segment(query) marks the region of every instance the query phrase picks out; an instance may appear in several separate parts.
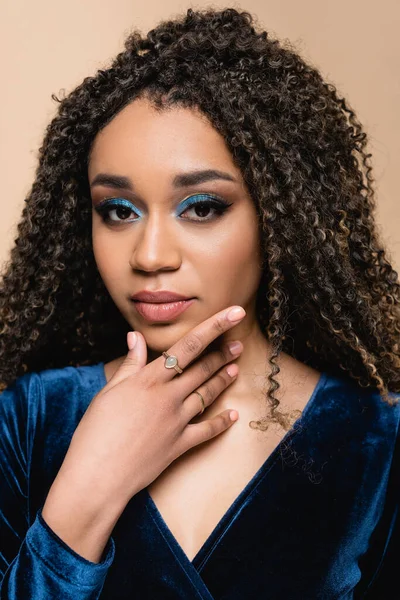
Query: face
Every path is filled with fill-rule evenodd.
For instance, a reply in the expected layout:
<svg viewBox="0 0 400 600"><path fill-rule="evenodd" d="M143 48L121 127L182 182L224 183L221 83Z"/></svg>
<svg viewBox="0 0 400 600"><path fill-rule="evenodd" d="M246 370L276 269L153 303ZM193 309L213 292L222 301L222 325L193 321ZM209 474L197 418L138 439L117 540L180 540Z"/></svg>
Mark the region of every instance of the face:
<svg viewBox="0 0 400 600"><path fill-rule="evenodd" d="M261 275L261 266L258 221L255 206L246 189L240 171L235 165L223 138L200 112L194 109L176 107L157 112L146 99L137 99L121 111L95 138L89 162L89 179L93 204L93 249L99 272L114 302L130 326L143 334L150 350L157 354L168 348L195 326L219 311L232 305L242 305L248 313L242 324L235 329L235 339L239 338L238 327L246 329L256 326L255 299ZM146 296L131 298L142 292L161 292L168 292L167 296ZM174 298L174 293L183 298Z"/></svg>

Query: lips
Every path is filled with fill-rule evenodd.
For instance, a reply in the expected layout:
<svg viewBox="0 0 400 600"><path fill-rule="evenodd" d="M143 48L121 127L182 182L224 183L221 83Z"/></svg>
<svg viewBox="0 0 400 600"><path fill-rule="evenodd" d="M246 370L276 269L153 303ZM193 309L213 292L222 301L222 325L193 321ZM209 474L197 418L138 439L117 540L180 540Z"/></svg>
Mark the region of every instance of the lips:
<svg viewBox="0 0 400 600"><path fill-rule="evenodd" d="M142 291L134 295L130 298L135 301L153 303L167 303L188 300L191 298L173 292L167 291Z"/></svg>
<svg viewBox="0 0 400 600"><path fill-rule="evenodd" d="M165 291L154 292L146 291L143 291L130 297L133 300L136 311L145 319L152 322L167 322L176 318L184 312L195 300L195 298L189 298L173 292Z"/></svg>

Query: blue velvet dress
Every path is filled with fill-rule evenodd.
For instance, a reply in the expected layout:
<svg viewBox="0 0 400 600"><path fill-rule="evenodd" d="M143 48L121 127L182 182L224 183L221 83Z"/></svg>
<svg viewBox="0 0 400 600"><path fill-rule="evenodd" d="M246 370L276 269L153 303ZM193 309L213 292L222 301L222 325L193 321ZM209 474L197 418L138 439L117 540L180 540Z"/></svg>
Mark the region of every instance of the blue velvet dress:
<svg viewBox="0 0 400 600"><path fill-rule="evenodd" d="M342 600L359 599L388 600L400 598L400 541L399 490L400 452L398 431L400 406L391 407L382 401L377 391L358 388L352 380L323 373L301 417L235 500L192 561L185 555L145 488L132 498L116 525L100 563L92 563L73 551L44 522L41 512L46 496L67 451L73 432L94 395L106 384L103 363L91 367L67 368L22 376L0 396L0 596L2 600L119 600L173 600L184 599L207 600Z"/></svg>

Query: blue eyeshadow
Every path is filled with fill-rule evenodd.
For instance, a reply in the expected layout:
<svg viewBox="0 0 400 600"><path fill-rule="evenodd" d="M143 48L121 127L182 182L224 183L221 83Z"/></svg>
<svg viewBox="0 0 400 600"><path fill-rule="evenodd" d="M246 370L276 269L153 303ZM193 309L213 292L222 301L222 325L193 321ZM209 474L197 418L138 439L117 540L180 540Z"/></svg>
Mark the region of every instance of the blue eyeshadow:
<svg viewBox="0 0 400 600"><path fill-rule="evenodd" d="M177 209L177 214L182 214L186 210L191 207L195 205L203 203L207 203L222 204L222 203L212 196L205 194L198 194L189 197L180 203Z"/></svg>
<svg viewBox="0 0 400 600"><path fill-rule="evenodd" d="M131 202L125 199L121 198L110 198L112 199L107 199L100 203L97 208L100 210L106 207L114 207L112 208L124 207L136 213L139 217L143 217L143 213Z"/></svg>

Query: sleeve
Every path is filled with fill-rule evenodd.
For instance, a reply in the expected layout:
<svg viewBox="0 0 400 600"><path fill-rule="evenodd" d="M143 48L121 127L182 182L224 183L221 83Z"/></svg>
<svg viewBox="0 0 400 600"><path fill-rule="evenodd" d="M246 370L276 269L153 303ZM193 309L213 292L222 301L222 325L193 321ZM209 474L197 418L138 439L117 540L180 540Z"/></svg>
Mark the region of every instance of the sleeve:
<svg viewBox="0 0 400 600"><path fill-rule="evenodd" d="M113 562L115 550L114 541L110 538L100 563L93 563L79 555L54 533L41 516L41 509L37 512L33 523L29 523L29 468L32 442L35 432L31 431L30 407L35 399L34 395L40 394L41 386L37 384L37 375L31 374L22 377L12 386L4 391L0 397L0 600L48 600L52 599L75 600L94 600L99 598L109 568Z"/></svg>
<svg viewBox="0 0 400 600"><path fill-rule="evenodd" d="M400 431L399 426L400 414L397 420L397 433L387 491L387 495L382 517L374 542L378 550L377 555L373 557L374 568L369 571L372 575L367 586L362 595L354 597L369 600L380 600L394 598L400 595L394 591L399 588L400 525ZM400 412L400 404L396 408L398 415Z"/></svg>

